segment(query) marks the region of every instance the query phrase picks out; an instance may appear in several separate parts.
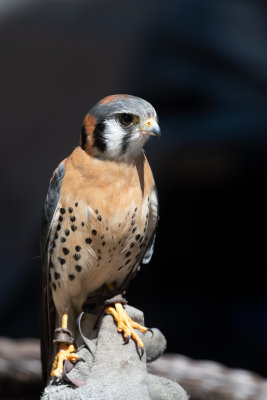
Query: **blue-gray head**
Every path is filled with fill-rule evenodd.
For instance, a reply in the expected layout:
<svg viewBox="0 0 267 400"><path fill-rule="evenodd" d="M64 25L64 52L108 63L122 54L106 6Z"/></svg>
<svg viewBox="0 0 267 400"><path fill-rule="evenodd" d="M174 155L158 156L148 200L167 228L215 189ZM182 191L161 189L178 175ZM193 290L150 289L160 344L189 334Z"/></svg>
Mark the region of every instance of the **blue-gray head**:
<svg viewBox="0 0 267 400"><path fill-rule="evenodd" d="M81 133L80 146L90 155L105 159L122 160L132 160L140 154L145 143L150 136L160 136L160 129L157 120L157 115L155 110L150 103L138 97L120 94L122 95L113 95L106 97L100 101L89 111L84 120Z"/></svg>

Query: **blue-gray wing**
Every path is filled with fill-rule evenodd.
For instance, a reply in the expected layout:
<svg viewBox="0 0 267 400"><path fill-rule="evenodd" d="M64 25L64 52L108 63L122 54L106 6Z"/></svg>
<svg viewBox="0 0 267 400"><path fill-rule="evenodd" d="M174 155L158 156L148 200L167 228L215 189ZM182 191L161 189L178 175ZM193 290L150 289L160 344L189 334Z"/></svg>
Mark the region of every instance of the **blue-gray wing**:
<svg viewBox="0 0 267 400"><path fill-rule="evenodd" d="M154 183L154 187L150 197L150 211L148 229L148 234L150 238L144 255L142 260L142 264L148 264L152 258L156 236L156 231L159 219L159 205L158 194L157 189L155 184Z"/></svg>
<svg viewBox="0 0 267 400"><path fill-rule="evenodd" d="M40 242L42 265L42 283L41 306L41 319L40 323L41 327L41 354L42 364L44 383L46 384L51 367L52 354L53 348L53 338L55 319L55 309L49 283L49 267L50 259L48 246L52 222L60 197L60 192L63 178L65 172L64 163L63 161L57 168L52 178L45 201L41 226L41 244Z"/></svg>
<svg viewBox="0 0 267 400"><path fill-rule="evenodd" d="M65 163L61 163L56 170L52 178L47 194L45 201L41 225L41 239L40 243L41 251L42 256L47 246L47 241L49 237L50 228L54 213L56 209L60 196L60 192L61 186L65 171L64 164Z"/></svg>

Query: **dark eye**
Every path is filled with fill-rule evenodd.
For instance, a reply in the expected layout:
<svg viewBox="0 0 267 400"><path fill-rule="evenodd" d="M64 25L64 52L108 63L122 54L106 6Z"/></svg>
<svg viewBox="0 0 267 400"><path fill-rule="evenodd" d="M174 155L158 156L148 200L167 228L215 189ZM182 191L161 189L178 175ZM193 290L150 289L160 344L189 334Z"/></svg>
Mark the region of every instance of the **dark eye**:
<svg viewBox="0 0 267 400"><path fill-rule="evenodd" d="M124 113L120 115L118 119L121 125L126 126L128 126L132 124L134 120L134 116L130 114Z"/></svg>

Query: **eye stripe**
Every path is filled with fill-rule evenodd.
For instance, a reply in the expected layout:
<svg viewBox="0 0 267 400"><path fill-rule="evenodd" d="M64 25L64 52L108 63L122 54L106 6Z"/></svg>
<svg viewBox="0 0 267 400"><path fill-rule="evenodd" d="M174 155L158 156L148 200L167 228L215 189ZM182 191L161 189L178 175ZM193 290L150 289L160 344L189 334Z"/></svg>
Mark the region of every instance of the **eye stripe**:
<svg viewBox="0 0 267 400"><path fill-rule="evenodd" d="M131 134L131 132L128 132L123 136L122 141L121 152L123 155L126 151L129 145Z"/></svg>
<svg viewBox="0 0 267 400"><path fill-rule="evenodd" d="M104 152L106 150L107 146L105 138L103 134L103 133L105 129L105 124L102 122L98 122L95 127L93 137L94 135L94 146L98 148L101 152Z"/></svg>

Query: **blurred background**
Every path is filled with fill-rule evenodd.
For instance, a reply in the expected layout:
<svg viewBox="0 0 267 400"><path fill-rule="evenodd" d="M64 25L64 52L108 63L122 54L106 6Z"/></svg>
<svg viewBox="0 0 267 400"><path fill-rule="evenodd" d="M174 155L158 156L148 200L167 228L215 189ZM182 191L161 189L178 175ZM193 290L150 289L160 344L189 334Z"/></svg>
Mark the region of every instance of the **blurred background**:
<svg viewBox="0 0 267 400"><path fill-rule="evenodd" d="M151 140L146 149L158 186L161 216L154 256L150 264L145 266L131 285L128 294L129 303L145 311L146 325L159 327L168 339L168 352L179 353L197 359L208 359L221 362L230 367L248 369L267 377L267 348L266 217L267 137L267 3L261 0L164 0L160 1L92 0L0 0L0 67L1 191L0 202L1 228L0 335L14 338L39 336L39 304L41 277L39 250L39 231L42 209L51 174L60 161L68 155L78 143L83 116L98 100L109 94L128 93L142 97L151 102L158 111L162 133L161 141Z"/></svg>

